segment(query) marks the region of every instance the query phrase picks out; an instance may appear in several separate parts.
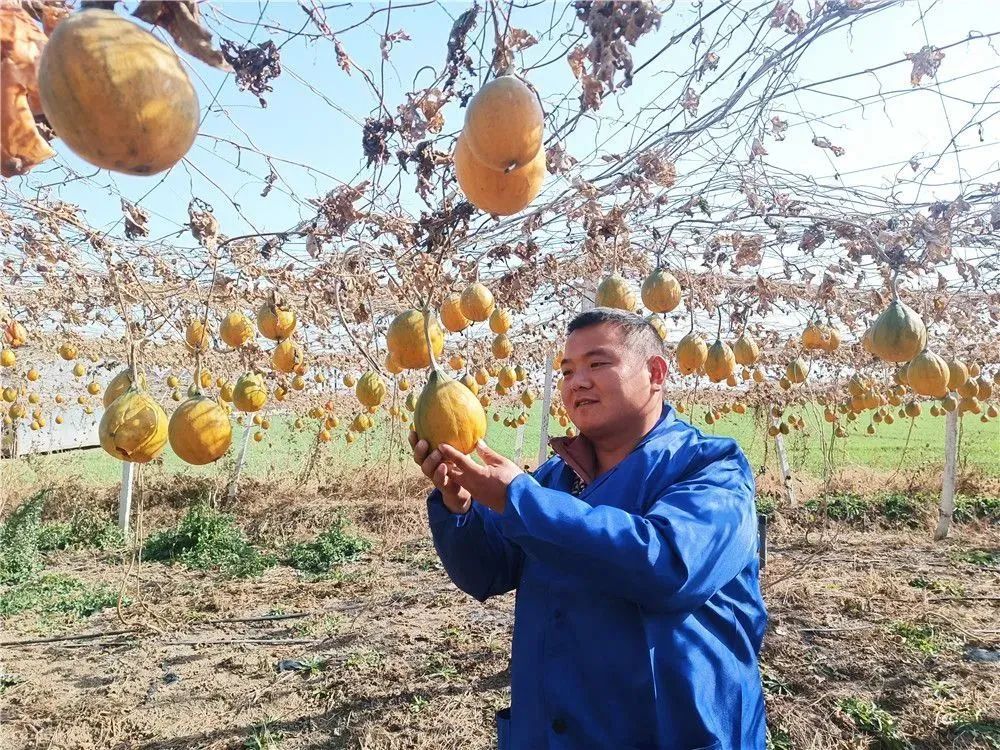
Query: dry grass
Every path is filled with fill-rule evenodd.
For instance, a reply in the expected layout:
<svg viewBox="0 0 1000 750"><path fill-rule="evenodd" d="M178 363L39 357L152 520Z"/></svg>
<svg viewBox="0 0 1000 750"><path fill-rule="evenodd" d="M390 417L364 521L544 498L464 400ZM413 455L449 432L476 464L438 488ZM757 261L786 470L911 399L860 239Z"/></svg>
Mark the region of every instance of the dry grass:
<svg viewBox="0 0 1000 750"><path fill-rule="evenodd" d="M24 680L3 690L0 747L172 750L273 747L280 750L489 748L493 744L492 712L510 701L508 664L513 596L480 605L454 589L442 571L426 532L423 483L409 472L394 480L383 470L324 476L323 484L299 487L246 483L235 503L220 502L257 543L276 547L317 534L335 513L346 513L376 545L367 557L324 579L308 579L281 565L254 579L231 579L156 563L143 563L139 589L133 572L127 590L135 602L123 610L132 632L97 639L5 648L4 671L17 673ZM873 701L891 714L915 748L990 748L996 746L952 731L961 720L1000 721L1000 689L995 666L964 661L965 647L1000 648L997 595L1000 571L959 560L961 550L1000 548L997 528L958 528L953 538L936 546L924 532L830 528L810 533L778 522L771 543L772 556L763 580L772 622L763 657L770 725L798 750L868 748L872 740L839 705L847 697ZM85 550L52 554L47 569L114 586L121 582L125 566L121 556ZM193 496L215 487L145 486L142 512L147 530L175 523ZM49 514L69 516L72 505L91 503L111 514L116 499L112 493L82 496L69 486ZM125 629L111 609L57 631L74 634ZM52 634L29 614L4 622L4 640ZM303 671L278 671L282 659L300 660ZM230 620L271 614L303 616L248 622Z"/></svg>

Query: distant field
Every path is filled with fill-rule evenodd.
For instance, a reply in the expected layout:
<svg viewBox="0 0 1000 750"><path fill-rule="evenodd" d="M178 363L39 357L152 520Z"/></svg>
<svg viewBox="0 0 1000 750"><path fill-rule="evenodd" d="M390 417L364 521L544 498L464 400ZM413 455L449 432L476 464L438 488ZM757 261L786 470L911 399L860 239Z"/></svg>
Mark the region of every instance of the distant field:
<svg viewBox="0 0 1000 750"><path fill-rule="evenodd" d="M912 422L898 419L893 425L879 425L876 436L864 434L868 419L858 419L847 438L836 440L832 456L834 469L859 466L893 472L896 468L939 467L943 465L944 419L931 417L926 412ZM310 420L306 431L296 431L288 418L272 417L272 426L261 443L249 442L245 475L258 478L301 473L314 444L316 423ZM22 459L18 474L28 483L74 479L90 484L112 484L120 478L121 464L99 449L93 449ZM401 453L405 444L405 426L382 417L376 427L352 445L347 445L340 430L331 442L321 447L320 466L352 467L379 461L402 465ZM968 416L960 422L960 460L986 474L1000 477L1000 422L982 423L978 417ZM821 408L813 405L800 412L807 425L805 432L794 432L785 439L793 470L819 476L823 471L825 445L828 449L831 429L821 421ZM704 409L696 408L693 414L681 415L686 420L690 418L706 433L733 437L739 442L756 468L764 462L767 440L761 425L755 425L753 416L731 414L711 427L704 423ZM234 424L233 445L228 456L210 467L187 467L167 449L161 467L149 467L153 474L227 477L243 439L243 427ZM533 465L537 459L541 421L541 408L537 403L524 430L523 462ZM513 457L517 431L490 420L487 440L501 453ZM550 434L561 434L563 430L554 419L550 421ZM767 453L767 462L774 465L773 441Z"/></svg>

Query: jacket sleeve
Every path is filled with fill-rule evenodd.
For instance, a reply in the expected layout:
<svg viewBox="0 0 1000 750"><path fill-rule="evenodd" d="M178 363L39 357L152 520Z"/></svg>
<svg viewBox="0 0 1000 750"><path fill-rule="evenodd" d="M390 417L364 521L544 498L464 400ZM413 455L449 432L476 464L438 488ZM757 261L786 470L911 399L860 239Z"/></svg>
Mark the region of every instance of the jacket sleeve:
<svg viewBox="0 0 1000 750"><path fill-rule="evenodd" d="M498 515L490 509L475 502L466 514L453 514L444 504L439 491L435 490L428 498L428 512L431 532L436 550L448 575L458 588L482 602L490 597L508 592L518 585L524 560L524 553L518 546L504 537L497 527Z"/></svg>
<svg viewBox="0 0 1000 750"><path fill-rule="evenodd" d="M651 611L688 612L697 609L756 559L756 517L752 476L749 464L734 441L710 441L698 444L686 474L656 499L642 516L608 505L593 506L567 493L544 488L529 475L520 475L509 485L507 505L497 524L505 536L523 549L524 553L560 570L582 578L607 595L624 597Z"/></svg>

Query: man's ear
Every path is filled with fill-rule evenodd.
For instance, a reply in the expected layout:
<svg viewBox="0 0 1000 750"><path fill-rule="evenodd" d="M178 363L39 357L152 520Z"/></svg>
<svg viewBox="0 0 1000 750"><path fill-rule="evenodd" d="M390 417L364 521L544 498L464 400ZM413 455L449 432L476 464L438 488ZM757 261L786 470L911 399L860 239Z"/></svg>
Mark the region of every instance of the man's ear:
<svg viewBox="0 0 1000 750"><path fill-rule="evenodd" d="M647 360L647 367L649 371L652 385L660 389L664 386L669 370L668 364L664 356L660 355L654 355Z"/></svg>

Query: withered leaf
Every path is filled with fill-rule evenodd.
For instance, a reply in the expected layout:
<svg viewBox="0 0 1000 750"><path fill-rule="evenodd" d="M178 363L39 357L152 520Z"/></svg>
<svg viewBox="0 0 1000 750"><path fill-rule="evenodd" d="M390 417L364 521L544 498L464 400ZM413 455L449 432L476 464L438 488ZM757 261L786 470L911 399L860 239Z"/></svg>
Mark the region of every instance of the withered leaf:
<svg viewBox="0 0 1000 750"><path fill-rule="evenodd" d="M208 65L224 70L231 70L221 52L213 48L211 43L212 33L201 24L197 3L191 0L142 0L132 15L153 25L164 27L180 48Z"/></svg>
<svg viewBox="0 0 1000 750"><path fill-rule="evenodd" d="M149 230L147 226L148 218L148 213L123 198L121 200L121 207L124 214L125 226L125 236L130 239L135 239L148 236Z"/></svg>
<svg viewBox="0 0 1000 750"><path fill-rule="evenodd" d="M54 151L42 136L35 122L34 114L42 112L37 88L36 67L46 41L44 33L25 11L0 5L0 173L4 178L27 173L31 168L55 155Z"/></svg>
<svg viewBox="0 0 1000 750"><path fill-rule="evenodd" d="M942 61L945 57L944 53L933 46L928 45L913 53L906 53L905 58L913 63L910 78L911 85L915 87L920 85L924 77L935 77Z"/></svg>

